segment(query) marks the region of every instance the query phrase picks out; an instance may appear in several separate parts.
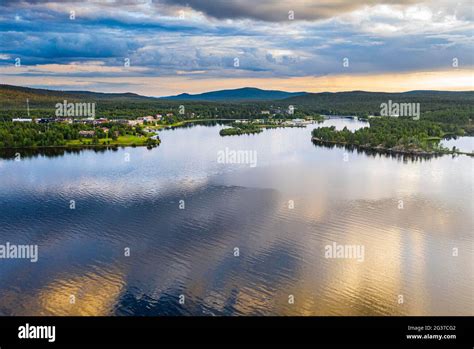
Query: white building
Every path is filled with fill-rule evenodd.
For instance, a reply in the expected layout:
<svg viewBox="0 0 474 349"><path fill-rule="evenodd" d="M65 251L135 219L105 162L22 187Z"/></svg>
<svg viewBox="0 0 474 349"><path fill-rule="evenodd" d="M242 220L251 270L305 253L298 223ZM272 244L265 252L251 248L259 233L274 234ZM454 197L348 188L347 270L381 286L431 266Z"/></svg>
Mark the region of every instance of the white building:
<svg viewBox="0 0 474 349"><path fill-rule="evenodd" d="M143 124L143 120L128 120L128 125L133 126L135 126L139 124Z"/></svg>
<svg viewBox="0 0 474 349"><path fill-rule="evenodd" d="M156 121L154 117L152 116L147 116L143 117L138 117L137 120L141 121L152 122Z"/></svg>

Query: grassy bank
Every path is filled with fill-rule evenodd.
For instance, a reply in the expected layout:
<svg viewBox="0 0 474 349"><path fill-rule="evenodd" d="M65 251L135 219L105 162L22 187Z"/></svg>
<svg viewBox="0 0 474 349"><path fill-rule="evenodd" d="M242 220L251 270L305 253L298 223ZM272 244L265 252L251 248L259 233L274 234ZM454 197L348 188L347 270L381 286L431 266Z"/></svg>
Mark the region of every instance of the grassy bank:
<svg viewBox="0 0 474 349"><path fill-rule="evenodd" d="M147 146L152 143L148 142L150 138L145 136L126 135L124 136L118 136L116 140L110 139L101 139L98 143L94 143L91 139L87 138L75 139L77 140L71 140L66 143L66 146ZM157 145L161 142L158 138Z"/></svg>

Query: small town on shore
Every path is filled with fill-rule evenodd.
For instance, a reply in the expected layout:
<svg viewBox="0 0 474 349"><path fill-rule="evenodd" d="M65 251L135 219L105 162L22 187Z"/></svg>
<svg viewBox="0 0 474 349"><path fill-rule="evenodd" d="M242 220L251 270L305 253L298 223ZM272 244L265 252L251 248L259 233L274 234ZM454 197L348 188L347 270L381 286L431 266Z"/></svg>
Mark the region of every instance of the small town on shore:
<svg viewBox="0 0 474 349"><path fill-rule="evenodd" d="M323 119L320 115L297 117L290 112L284 111L260 110L260 118L233 118L206 117L190 113L184 115L180 113L169 113L141 116L135 118L119 117L112 118L91 116L84 117L64 116L42 117L18 117L10 119L9 126L3 126L9 131L10 135L5 134L0 144L0 148L23 148L64 147L138 146L145 146L152 148L160 144L159 131L163 129L178 127L188 124L203 122L223 122L228 126L219 132L221 136L259 133L266 128L289 127L305 127L315 121Z"/></svg>

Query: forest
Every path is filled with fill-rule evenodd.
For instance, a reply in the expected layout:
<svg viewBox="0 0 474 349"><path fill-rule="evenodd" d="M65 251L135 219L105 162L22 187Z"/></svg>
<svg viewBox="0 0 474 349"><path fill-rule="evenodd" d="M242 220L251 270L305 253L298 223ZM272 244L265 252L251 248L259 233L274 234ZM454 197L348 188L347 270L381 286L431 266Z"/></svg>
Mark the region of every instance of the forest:
<svg viewBox="0 0 474 349"><path fill-rule="evenodd" d="M237 135L248 134L254 134L262 132L263 130L262 128L256 125L252 124L239 124L233 123L232 126L233 127L221 129L220 131L220 135L223 136Z"/></svg>
<svg viewBox="0 0 474 349"><path fill-rule="evenodd" d="M430 121L419 121L387 117L388 118L371 118L369 121L370 127L362 128L352 132L346 128L337 131L334 126L328 127L317 128L312 131L313 140L331 143L344 144L373 148L390 149L405 151L412 150L432 152L440 152L444 150L438 147L439 140L447 136L460 136L465 134L464 130L455 124L438 123Z"/></svg>
<svg viewBox="0 0 474 349"><path fill-rule="evenodd" d="M463 125L466 130L472 131L472 118L474 107L474 92L426 91L414 91L402 93L388 93L372 92L355 91L351 92L327 93L309 94L285 99L284 102L292 104L296 106L302 106L306 112L310 112L319 113L325 115L352 115L366 118L369 116L380 116L381 104L390 101L397 103L419 103L421 112L421 119L445 123L451 123L459 125Z"/></svg>
<svg viewBox="0 0 474 349"><path fill-rule="evenodd" d="M106 93L59 91L35 89L5 85L0 85L0 120L10 120L17 117L27 117L27 98L31 117L42 118L54 116L56 103L62 103L65 99L69 102L83 102L96 103L97 117L134 119L143 116L160 114L164 115L171 114L165 122L172 123L191 118L210 119L247 119L262 118L262 111L267 111L275 118L303 118L320 114L325 115L353 115L363 118L380 115L380 105L389 101L404 103L420 103L421 119L460 125L469 133L474 133L471 119L474 108L474 92L424 91L414 91L402 93L385 93L357 91L332 93L313 93L272 101L265 100L248 102L244 101L239 102L181 101L147 97L129 93L116 94Z"/></svg>
<svg viewBox="0 0 474 349"><path fill-rule="evenodd" d="M143 129L138 126L133 128L127 125L115 123L106 123L98 127L91 125L77 123L73 124L55 123L36 123L0 122L0 148L27 148L61 146L81 146L89 145L93 146L106 145L121 145L125 143L129 145L146 145L152 147L159 144L159 139L151 139ZM89 137L81 137L80 131L93 131L93 136Z"/></svg>
<svg viewBox="0 0 474 349"><path fill-rule="evenodd" d="M474 92L416 91L401 93L381 93L357 91L333 93L310 93L278 100L213 102L205 101L183 101L146 97L131 93L99 93L83 91L59 91L36 89L5 85L0 85L0 147L38 147L84 143L79 136L80 130L89 130L88 125L55 123L46 125L33 123L27 124L10 122L14 118L49 118L55 116L55 105L64 101L96 103L96 117L100 118L129 120L144 116L162 114L162 119L157 124L164 126L176 125L188 120L249 119L268 119L315 118L319 115L352 115L369 121L371 127L354 132L324 128L313 131L313 136L325 141L384 147L417 147L421 149L431 150L436 147L436 140L446 136L463 134L474 135L472 116L474 104ZM109 144L113 143L132 144L148 142L151 147L157 142L146 136L140 127L132 128L116 123L110 123L107 135L99 127L93 137L86 143L99 144ZM381 104L389 101L404 103L420 103L421 120L414 122L408 118L379 118ZM247 128L241 124L229 129L222 130L221 135L229 135L260 132L258 128ZM115 139L118 131L122 138Z"/></svg>

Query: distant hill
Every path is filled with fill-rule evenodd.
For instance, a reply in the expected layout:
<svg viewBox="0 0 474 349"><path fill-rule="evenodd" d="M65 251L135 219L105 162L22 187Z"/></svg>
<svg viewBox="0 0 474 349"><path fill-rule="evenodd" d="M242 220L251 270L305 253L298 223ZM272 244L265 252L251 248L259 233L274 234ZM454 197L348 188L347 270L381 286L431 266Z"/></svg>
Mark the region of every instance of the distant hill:
<svg viewBox="0 0 474 349"><path fill-rule="evenodd" d="M285 103L291 103L308 105L338 103L362 103L374 101L386 102L391 99L392 101L421 102L424 100L441 100L469 102L471 105L474 101L474 91L445 91L423 90L414 90L414 91L390 93L386 92L372 92L360 91L338 92L306 93L304 95L289 97L284 100Z"/></svg>
<svg viewBox="0 0 474 349"><path fill-rule="evenodd" d="M346 110L350 115L362 110L367 113L377 113L380 109L380 103L386 103L389 101L403 103L420 103L421 109L428 110L433 110L433 105L437 108L443 109L454 104L461 104L467 106L474 106L474 91L420 91L422 90L397 93L357 91L339 92L307 93L304 95L287 98L278 102L280 103L304 106L319 110L322 113L326 113L330 114L337 111Z"/></svg>
<svg viewBox="0 0 474 349"><path fill-rule="evenodd" d="M138 100L142 101L155 99L152 97L147 97L132 93L103 93L87 91L64 91L56 90L40 89L0 84L0 103L11 104L19 100L23 103L26 101L26 97L32 100L37 100L45 102L52 100L57 101L63 99L67 99L72 101L85 99L94 100L98 99L103 100Z"/></svg>
<svg viewBox="0 0 474 349"><path fill-rule="evenodd" d="M176 96L164 98L147 97L132 93L102 93L86 91L62 91L31 88L7 85L0 85L0 117L24 117L26 110L26 100L29 99L29 109L34 117L48 117L54 112L56 103L66 100L70 102L96 102L99 116L110 117L135 117L160 113L177 112L180 105L186 102L186 111L210 118L218 116L222 118L249 117L260 117L262 110L286 110L291 104L300 116L307 114L342 115L355 115L360 116L379 115L382 103L394 102L403 103L419 103L422 117L429 120L472 125L474 106L474 91L455 92L449 91L411 91L402 93L368 92L363 91L311 93L301 92L294 93L253 88L244 88L209 92L196 95L183 94Z"/></svg>
<svg viewBox="0 0 474 349"><path fill-rule="evenodd" d="M331 92L317 93L310 93L300 96L291 97L280 101L276 101L275 104L285 108L289 105L293 105L295 109L303 109L326 115L355 115L359 116L380 115L381 103L387 103L391 100L394 103L419 103L421 115L425 118L435 121L458 123L464 124L469 123L473 119L474 103L474 91L433 91L429 90L423 91L419 90L400 93L372 92L358 91L329 93Z"/></svg>
<svg viewBox="0 0 474 349"><path fill-rule="evenodd" d="M185 93L174 96L162 97L161 99L178 100L207 101L221 102L234 101L258 101L279 100L291 97L306 95L306 92L289 92L274 90L265 90L249 87L235 89L221 90L197 94L191 94Z"/></svg>

